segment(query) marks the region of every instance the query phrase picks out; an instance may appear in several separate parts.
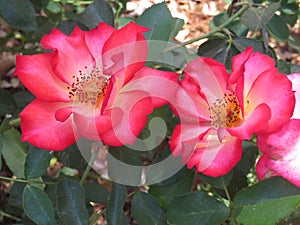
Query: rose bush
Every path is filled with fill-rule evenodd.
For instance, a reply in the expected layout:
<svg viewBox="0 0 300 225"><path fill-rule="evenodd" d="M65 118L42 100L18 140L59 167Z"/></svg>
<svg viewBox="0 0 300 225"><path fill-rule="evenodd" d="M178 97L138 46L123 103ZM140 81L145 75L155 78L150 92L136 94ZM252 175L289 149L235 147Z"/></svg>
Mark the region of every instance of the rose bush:
<svg viewBox="0 0 300 225"><path fill-rule="evenodd" d="M57 0L1 0L0 7L0 218L0 224L44 225L63 224L151 225L155 224L190 225L283 225L300 224L300 175L299 158L300 147L299 74L298 43L299 5L298 0L260 0L215 2L220 13L214 10L214 1L166 1L141 10L148 1L99 0L85 1ZM210 32L198 36L210 15L214 14L209 25ZM131 9L133 4L138 4L136 10Z"/></svg>

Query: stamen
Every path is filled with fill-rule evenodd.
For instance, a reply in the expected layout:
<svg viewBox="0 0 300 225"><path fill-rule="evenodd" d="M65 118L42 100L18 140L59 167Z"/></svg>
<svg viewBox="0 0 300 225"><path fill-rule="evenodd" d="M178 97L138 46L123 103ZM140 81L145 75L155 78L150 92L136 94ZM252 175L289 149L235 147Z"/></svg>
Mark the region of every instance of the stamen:
<svg viewBox="0 0 300 225"><path fill-rule="evenodd" d="M102 70L100 68L93 66L92 70L88 74L83 72L84 71L79 70L79 74L77 77L73 75L74 81L70 87L67 87L69 91L69 98L76 102L84 103L93 105L94 106L99 107L103 100L105 96L106 91L110 78L102 74ZM89 67L85 66L85 70Z"/></svg>
<svg viewBox="0 0 300 225"><path fill-rule="evenodd" d="M240 106L237 98L235 94L227 94L225 93L223 98L221 99L216 99L214 103L209 107L211 114L210 119L211 117L211 123L213 127L217 129L221 127L233 127L237 126L240 121L242 120L242 116Z"/></svg>

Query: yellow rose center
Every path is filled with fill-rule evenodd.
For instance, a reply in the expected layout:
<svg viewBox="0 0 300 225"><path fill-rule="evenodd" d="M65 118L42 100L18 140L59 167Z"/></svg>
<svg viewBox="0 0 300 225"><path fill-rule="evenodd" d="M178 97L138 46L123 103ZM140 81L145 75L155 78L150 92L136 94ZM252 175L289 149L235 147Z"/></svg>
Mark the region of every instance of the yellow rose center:
<svg viewBox="0 0 300 225"><path fill-rule="evenodd" d="M69 98L73 100L74 102L88 104L97 108L99 108L101 105L105 96L106 91L108 84L110 80L110 77L103 75L101 70L97 67L93 67L91 71L87 73L83 73L80 69L78 76L73 76L74 80L74 81L71 86L68 87L69 93ZM87 69L87 67L84 68Z"/></svg>
<svg viewBox="0 0 300 225"><path fill-rule="evenodd" d="M220 99L216 99L216 101L211 105L209 109L211 114L210 119L211 117L211 122L213 127L217 129L221 127L225 128L228 127L235 127L239 125L239 124L242 120L242 115L239 103L237 98L235 94L224 94L224 97Z"/></svg>

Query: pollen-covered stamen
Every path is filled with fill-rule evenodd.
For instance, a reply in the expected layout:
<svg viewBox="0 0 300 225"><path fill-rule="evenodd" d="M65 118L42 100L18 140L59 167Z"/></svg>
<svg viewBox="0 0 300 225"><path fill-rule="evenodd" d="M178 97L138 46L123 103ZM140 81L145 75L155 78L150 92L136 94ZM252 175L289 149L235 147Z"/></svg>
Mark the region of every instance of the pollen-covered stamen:
<svg viewBox="0 0 300 225"><path fill-rule="evenodd" d="M85 73L80 70L78 76L73 76L74 80L74 81L71 86L68 87L69 91L69 98L76 102L84 103L93 105L97 107L99 107L103 100L104 99L107 87L110 80L110 77L103 75L102 70L101 70L97 67L94 66L90 72L86 73ZM89 68L85 67L86 71Z"/></svg>
<svg viewBox="0 0 300 225"><path fill-rule="evenodd" d="M240 106L237 98L235 94L227 94L225 93L223 98L221 99L216 99L216 101L211 105L209 109L211 113L211 117L210 115L212 125L215 129L222 127L233 127L237 126L242 119L242 116Z"/></svg>

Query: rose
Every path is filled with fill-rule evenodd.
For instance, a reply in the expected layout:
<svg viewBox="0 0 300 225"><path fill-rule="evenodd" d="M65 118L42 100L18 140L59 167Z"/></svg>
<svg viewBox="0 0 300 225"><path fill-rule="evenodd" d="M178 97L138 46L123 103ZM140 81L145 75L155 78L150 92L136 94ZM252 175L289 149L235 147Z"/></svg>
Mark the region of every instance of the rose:
<svg viewBox="0 0 300 225"><path fill-rule="evenodd" d="M46 53L28 56L17 55L16 74L25 87L29 89L36 97L20 114L21 120L22 140L44 149L53 150L62 150L82 137L92 140L102 141L106 144L117 146L127 144L132 144L147 122L147 115L151 113L155 107L161 106L166 101L159 101L149 96L141 98L146 92L139 91L124 93L125 87L136 80L150 75L177 81L177 74L156 70L144 67L147 56L147 44L143 35L148 29L138 25L131 23L118 30L104 23L100 23L98 27L90 31L82 31L77 26L69 36L54 28L49 35L45 35L41 41L43 47L52 51ZM134 100L135 96L139 96L140 100L127 112L121 110L120 104L126 104ZM128 126L123 123L126 116Z"/></svg>
<svg viewBox="0 0 300 225"><path fill-rule="evenodd" d="M252 48L248 48L242 53L232 58L232 73L228 74L224 65L212 59L199 57L188 64L184 71L184 77L180 82L182 89L178 89L177 95L173 104L176 114L180 116L181 122L174 130L170 144L172 152L175 156L182 155L183 160L189 168L196 166L196 170L210 176L220 176L229 172L237 163L240 159L242 154L242 140L249 140L253 134L265 134L273 132L281 128L289 119L293 113L295 99L291 83L285 75L278 73L273 59L260 53L253 53ZM191 99L194 99L193 105L187 104L184 97L185 92L189 93ZM271 84L272 88L275 92L269 90L266 84ZM194 107L198 108L196 112L189 109Z"/></svg>

